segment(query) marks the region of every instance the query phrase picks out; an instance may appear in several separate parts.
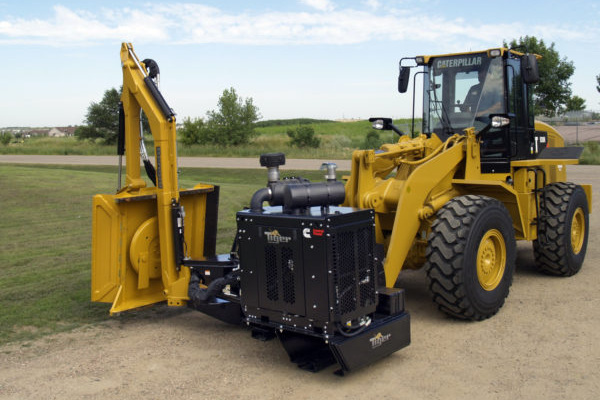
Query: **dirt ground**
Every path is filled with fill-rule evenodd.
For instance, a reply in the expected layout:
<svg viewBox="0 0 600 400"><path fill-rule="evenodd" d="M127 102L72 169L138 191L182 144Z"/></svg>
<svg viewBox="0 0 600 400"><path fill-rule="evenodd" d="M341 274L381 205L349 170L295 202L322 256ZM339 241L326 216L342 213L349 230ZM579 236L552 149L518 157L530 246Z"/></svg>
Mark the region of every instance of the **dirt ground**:
<svg viewBox="0 0 600 400"><path fill-rule="evenodd" d="M486 321L473 323L452 320L439 313L430 299L423 271L402 273L401 284L407 291L407 306L412 318L412 345L376 363L343 377L335 376L333 366L317 374L302 371L289 361L278 341L262 342L252 339L248 330L225 324L197 312L160 312L153 318L113 318L109 322L29 342L0 347L0 399L52 399L57 398L124 399L279 399L283 398L314 399L322 398L409 399L598 399L600 393L600 300L595 285L599 283L600 237L600 166L569 166L570 181L594 184L594 212L591 216L591 231L586 261L580 273L571 278L555 278L542 275L533 270L531 245L520 245L514 282L505 305L496 316Z"/></svg>

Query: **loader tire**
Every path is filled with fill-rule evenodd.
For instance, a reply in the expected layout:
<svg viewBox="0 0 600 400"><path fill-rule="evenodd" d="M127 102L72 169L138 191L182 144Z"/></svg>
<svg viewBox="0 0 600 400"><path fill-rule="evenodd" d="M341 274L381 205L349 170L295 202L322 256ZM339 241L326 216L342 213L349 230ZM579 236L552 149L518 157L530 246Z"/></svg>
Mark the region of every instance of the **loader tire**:
<svg viewBox="0 0 600 400"><path fill-rule="evenodd" d="M538 270L547 274L566 277L576 274L581 268L585 257L589 232L589 212L587 198L581 186L568 182L551 183L545 187L540 200L541 217L539 223L538 239L534 240L533 244L535 264Z"/></svg>
<svg viewBox="0 0 600 400"><path fill-rule="evenodd" d="M452 317L469 320L482 320L490 317L498 312L508 295L514 273L516 253L516 241L511 217L504 205L497 200L486 196L467 195L455 198L444 205L437 213L437 219L432 225L432 231L428 238L428 246L426 252L427 261L425 265L430 284L429 288L439 309Z"/></svg>

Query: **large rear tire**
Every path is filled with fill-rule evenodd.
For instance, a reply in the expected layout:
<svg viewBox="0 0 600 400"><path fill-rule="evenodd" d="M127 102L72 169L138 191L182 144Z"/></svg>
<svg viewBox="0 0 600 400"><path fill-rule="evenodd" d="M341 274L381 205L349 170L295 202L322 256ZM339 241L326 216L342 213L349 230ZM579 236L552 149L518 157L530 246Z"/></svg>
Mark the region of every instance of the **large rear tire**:
<svg viewBox="0 0 600 400"><path fill-rule="evenodd" d="M545 187L540 201L542 213L541 225L538 233L539 237L533 243L535 263L537 269L549 275L562 276L572 276L580 270L585 257L589 232L589 212L587 198L581 186L568 182L551 183Z"/></svg>
<svg viewBox="0 0 600 400"><path fill-rule="evenodd" d="M452 199L438 211L436 220L432 225L432 231L428 239L426 270L430 281L430 290L439 309L449 315L460 319L481 320L488 318L497 313L502 306L509 292L515 267L516 243L511 217L502 203L495 199L485 196L467 195Z"/></svg>

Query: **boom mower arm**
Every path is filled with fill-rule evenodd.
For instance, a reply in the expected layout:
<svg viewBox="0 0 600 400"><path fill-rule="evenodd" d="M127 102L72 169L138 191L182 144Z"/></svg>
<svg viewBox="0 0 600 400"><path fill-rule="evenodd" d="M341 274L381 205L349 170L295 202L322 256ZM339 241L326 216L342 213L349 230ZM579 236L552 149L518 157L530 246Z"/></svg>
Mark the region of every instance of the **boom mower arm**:
<svg viewBox="0 0 600 400"><path fill-rule="evenodd" d="M167 104L154 82L151 75L146 72L146 66L139 61L130 43L123 43L120 54L123 74L123 89L121 99L125 116L125 144L127 149L126 156L126 191L135 191L145 186L145 182L140 178L140 152L130 150L140 148L140 108L147 117L154 140L156 167L156 197L160 244L160 261L165 295L171 300L172 294L172 286L179 285L186 288L189 277L189 270L180 268L176 263L172 222L172 206L179 206L176 148L176 124L174 114ZM177 301L181 300L182 294L176 294Z"/></svg>

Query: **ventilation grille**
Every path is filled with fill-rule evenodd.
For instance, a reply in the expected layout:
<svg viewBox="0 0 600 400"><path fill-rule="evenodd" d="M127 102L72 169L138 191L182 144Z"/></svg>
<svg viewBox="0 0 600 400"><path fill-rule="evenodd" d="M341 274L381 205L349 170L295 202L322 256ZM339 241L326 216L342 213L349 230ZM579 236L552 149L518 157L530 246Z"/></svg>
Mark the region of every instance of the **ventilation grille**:
<svg viewBox="0 0 600 400"><path fill-rule="evenodd" d="M343 231L334 235L332 243L333 266L337 309L339 315L344 315L352 312L367 305L375 304L376 298L373 256L373 245L371 228L362 228L355 231Z"/></svg>
<svg viewBox="0 0 600 400"><path fill-rule="evenodd" d="M265 256L266 290L267 298L271 301L279 301L281 296L284 302L290 304L296 303L295 282L296 278L295 270L294 255L293 248L279 245L277 246L269 245L264 247Z"/></svg>

